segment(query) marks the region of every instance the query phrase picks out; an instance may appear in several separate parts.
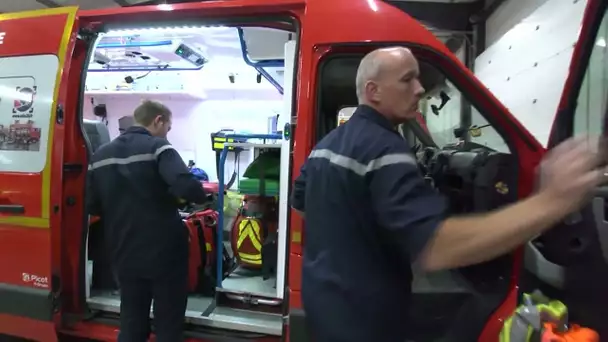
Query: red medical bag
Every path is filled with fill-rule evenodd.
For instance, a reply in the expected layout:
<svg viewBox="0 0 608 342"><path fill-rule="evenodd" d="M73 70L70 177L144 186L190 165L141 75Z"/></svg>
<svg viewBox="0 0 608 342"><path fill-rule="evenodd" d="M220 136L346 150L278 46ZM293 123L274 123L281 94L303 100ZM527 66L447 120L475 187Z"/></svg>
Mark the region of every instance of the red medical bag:
<svg viewBox="0 0 608 342"><path fill-rule="evenodd" d="M218 213L211 209L206 209L201 211L197 211L191 214L184 220L189 232L189 291L193 293L197 293L205 295L212 295L215 291L217 275L217 251L216 249L218 217ZM234 258L229 255L228 251L224 247L222 261L222 278L224 279L234 270L235 266Z"/></svg>
<svg viewBox="0 0 608 342"><path fill-rule="evenodd" d="M212 274L215 269L216 253L215 247L217 243L215 239L218 219L218 215L216 211L209 209L192 213L185 221L189 234L189 290L192 292L207 292L211 290L215 287L215 274Z"/></svg>

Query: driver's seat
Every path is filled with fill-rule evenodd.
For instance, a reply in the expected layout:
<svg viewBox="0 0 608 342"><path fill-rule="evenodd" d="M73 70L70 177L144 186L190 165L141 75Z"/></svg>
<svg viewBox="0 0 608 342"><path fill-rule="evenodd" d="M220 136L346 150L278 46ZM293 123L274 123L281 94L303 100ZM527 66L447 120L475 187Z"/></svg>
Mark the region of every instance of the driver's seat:
<svg viewBox="0 0 608 342"><path fill-rule="evenodd" d="M88 245L88 258L93 261L94 265L93 281L94 287L115 290L117 287L112 271L108 253L105 253L104 242L104 232L101 228L102 224L101 220L93 223L89 226ZM99 121L83 119L84 134L89 143L89 153L92 154L98 150L101 146L111 142L109 131L105 123Z"/></svg>
<svg viewBox="0 0 608 342"><path fill-rule="evenodd" d="M93 120L83 119L83 125L85 137L89 142L91 150L90 152L92 153L96 152L99 147L111 141L109 131L107 127L103 122Z"/></svg>

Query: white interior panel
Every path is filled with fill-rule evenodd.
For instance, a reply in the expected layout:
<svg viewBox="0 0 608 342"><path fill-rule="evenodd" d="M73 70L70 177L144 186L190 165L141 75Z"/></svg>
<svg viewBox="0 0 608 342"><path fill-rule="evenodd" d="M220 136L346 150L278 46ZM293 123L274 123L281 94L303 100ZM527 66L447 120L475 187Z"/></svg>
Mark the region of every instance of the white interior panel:
<svg viewBox="0 0 608 342"><path fill-rule="evenodd" d="M277 270L277 298L283 298L285 281L285 276L287 253L287 236L289 203L288 199L289 193L288 189L289 185L290 161L290 148L291 144L290 140L282 139L282 143L280 168L279 212L278 231L279 240L278 245ZM296 45L296 41L288 41L284 47L285 64L284 83L283 110L279 117L277 125L277 130L283 130L286 124L291 122L292 110L293 77L295 61Z"/></svg>
<svg viewBox="0 0 608 342"><path fill-rule="evenodd" d="M269 60L282 60L286 43L290 40L291 33L285 31L268 28L243 28L243 34L247 49L248 56L252 61Z"/></svg>

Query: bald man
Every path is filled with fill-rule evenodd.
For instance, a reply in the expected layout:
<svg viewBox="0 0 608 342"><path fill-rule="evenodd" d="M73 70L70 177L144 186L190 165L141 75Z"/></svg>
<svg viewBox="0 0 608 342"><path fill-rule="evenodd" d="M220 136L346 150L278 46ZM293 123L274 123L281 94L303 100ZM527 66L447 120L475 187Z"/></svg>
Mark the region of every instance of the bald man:
<svg viewBox="0 0 608 342"><path fill-rule="evenodd" d="M542 184L536 194L516 204L491 213L461 217L444 217L446 206L443 198L427 185L420 174L407 142L395 130L396 125L416 116L419 101L424 92L419 80L418 62L407 48L397 47L376 50L364 57L358 69L356 84L359 106L349 121L331 132L317 144L303 167L293 190L292 206L305 216L305 235L302 289L303 302L311 332L316 342L403 342L407 333L407 317L412 281L411 264L416 264L429 271L461 267L492 259L508 252L549 228L581 205L588 194L601 181L603 170L597 170L597 157L578 141L567 141L548 155L541 168Z"/></svg>

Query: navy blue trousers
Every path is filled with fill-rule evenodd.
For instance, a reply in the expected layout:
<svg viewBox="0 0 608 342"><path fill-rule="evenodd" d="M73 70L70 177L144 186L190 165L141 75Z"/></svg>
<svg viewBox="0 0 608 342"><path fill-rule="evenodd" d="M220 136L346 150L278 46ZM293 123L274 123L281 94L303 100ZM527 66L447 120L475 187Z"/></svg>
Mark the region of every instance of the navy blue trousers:
<svg viewBox="0 0 608 342"><path fill-rule="evenodd" d="M177 266L155 277L150 278L118 273L118 279L121 295L120 332L117 342L147 342L151 331L150 320L150 308L153 300L154 327L157 342L178 342L183 341L184 320L188 296L188 280L187 265L185 261L183 266Z"/></svg>

